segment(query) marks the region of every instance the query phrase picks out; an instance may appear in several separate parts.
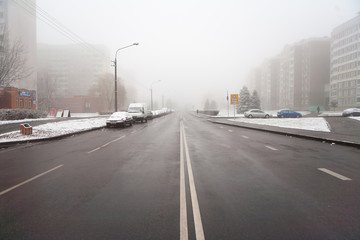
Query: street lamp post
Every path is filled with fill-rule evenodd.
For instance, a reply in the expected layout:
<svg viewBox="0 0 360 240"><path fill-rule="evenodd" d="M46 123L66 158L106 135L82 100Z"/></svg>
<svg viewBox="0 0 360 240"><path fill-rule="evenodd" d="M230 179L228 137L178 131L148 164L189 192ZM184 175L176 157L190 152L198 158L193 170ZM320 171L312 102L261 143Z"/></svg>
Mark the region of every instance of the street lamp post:
<svg viewBox="0 0 360 240"><path fill-rule="evenodd" d="M117 55L118 51L122 50L123 49L137 45L139 45L139 43L133 43L133 44L117 49L116 53L115 54L115 59L114 63L115 71L115 112L117 112Z"/></svg>
<svg viewBox="0 0 360 240"><path fill-rule="evenodd" d="M150 91L151 93L151 110L153 110L153 101L152 86L156 83L161 82L161 80L160 80L153 82L151 85Z"/></svg>

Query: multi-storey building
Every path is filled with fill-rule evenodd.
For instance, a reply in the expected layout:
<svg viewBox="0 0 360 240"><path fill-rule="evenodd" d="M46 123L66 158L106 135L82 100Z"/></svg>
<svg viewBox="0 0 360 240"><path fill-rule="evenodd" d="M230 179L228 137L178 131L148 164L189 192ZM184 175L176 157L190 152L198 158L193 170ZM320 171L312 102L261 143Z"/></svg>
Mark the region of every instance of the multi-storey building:
<svg viewBox="0 0 360 240"><path fill-rule="evenodd" d="M264 109L277 109L278 107L279 87L279 74L280 58L278 57L273 57L275 58L265 59L261 67L261 88L259 92L259 95L261 103L261 107Z"/></svg>
<svg viewBox="0 0 360 240"><path fill-rule="evenodd" d="M298 109L307 110L314 110L317 106L324 107L328 107L328 89L330 65L329 66L330 56L330 39L326 37L322 38L313 38L302 41L294 45L294 107Z"/></svg>
<svg viewBox="0 0 360 240"><path fill-rule="evenodd" d="M110 71L110 57L109 52L106 47L98 45L92 45L91 48L79 44L65 45L52 45L38 44L39 83L44 82L44 81L51 85L54 89L45 89L45 90L54 92L54 97L63 97L83 96L89 94L89 89L98 82L99 78ZM45 94L43 88L39 93L40 97Z"/></svg>
<svg viewBox="0 0 360 240"><path fill-rule="evenodd" d="M360 106L360 15L334 28L331 34L331 40L330 81L330 102L337 102L339 107L343 109L350 107Z"/></svg>
<svg viewBox="0 0 360 240"><path fill-rule="evenodd" d="M13 86L35 90L36 90L37 75L36 52L37 43L36 40L36 8L28 6L36 6L36 0L19 1L7 0L0 0L0 55L5 45L12 46L16 42L20 42L23 47L23 54L22 58L26 60L25 68L30 70L30 74L25 78L11 84Z"/></svg>

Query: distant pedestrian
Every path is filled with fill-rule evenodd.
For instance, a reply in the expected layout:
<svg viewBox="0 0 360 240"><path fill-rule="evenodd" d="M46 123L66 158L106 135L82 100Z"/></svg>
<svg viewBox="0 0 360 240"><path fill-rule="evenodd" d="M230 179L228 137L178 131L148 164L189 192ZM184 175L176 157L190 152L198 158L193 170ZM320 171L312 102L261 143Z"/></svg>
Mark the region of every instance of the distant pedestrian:
<svg viewBox="0 0 360 240"><path fill-rule="evenodd" d="M320 111L320 107L318 106L317 106L317 111L318 115Z"/></svg>

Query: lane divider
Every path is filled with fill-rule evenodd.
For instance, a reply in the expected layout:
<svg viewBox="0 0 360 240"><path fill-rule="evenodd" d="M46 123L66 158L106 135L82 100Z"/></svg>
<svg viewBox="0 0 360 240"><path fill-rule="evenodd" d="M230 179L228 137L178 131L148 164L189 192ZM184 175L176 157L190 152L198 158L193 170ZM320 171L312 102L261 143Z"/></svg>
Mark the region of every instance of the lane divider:
<svg viewBox="0 0 360 240"><path fill-rule="evenodd" d="M275 151L279 150L270 146L265 145L265 147L271 150Z"/></svg>
<svg viewBox="0 0 360 240"><path fill-rule="evenodd" d="M14 186L8 189L1 192L0 191L0 196L17 188L38 178L55 170L63 166L64 165L60 165L47 171L43 173L37 175L29 179Z"/></svg>
<svg viewBox="0 0 360 240"><path fill-rule="evenodd" d="M190 191L192 206L195 229L196 240L205 240L199 205L196 190L190 156L186 138L186 134L183 122L180 122L181 141L184 144L180 144L180 152L185 151L186 161L188 176ZM188 234L184 225L185 223L184 219L181 219L180 224L180 240L188 240ZM183 176L182 181L185 187L185 174L186 173L182 172ZM181 195L184 199L186 203L186 198L182 195ZM180 204L180 208L185 206ZM185 213L180 212L180 216ZM183 165L186 164L184 160ZM183 208L179 210L184 211ZM187 225L187 219L186 222Z"/></svg>
<svg viewBox="0 0 360 240"><path fill-rule="evenodd" d="M244 135L242 135L243 138L247 139L250 138Z"/></svg>
<svg viewBox="0 0 360 240"><path fill-rule="evenodd" d="M123 136L122 136L116 139L104 144L105 145L103 145L92 150L88 152L87 153L89 154L101 149L102 148L106 147L106 146L110 145L110 144L120 140L126 137L126 135L125 135Z"/></svg>
<svg viewBox="0 0 360 240"><path fill-rule="evenodd" d="M318 170L326 173L337 178L345 181L348 181L353 180L349 178L344 176L332 171L325 168L318 168Z"/></svg>

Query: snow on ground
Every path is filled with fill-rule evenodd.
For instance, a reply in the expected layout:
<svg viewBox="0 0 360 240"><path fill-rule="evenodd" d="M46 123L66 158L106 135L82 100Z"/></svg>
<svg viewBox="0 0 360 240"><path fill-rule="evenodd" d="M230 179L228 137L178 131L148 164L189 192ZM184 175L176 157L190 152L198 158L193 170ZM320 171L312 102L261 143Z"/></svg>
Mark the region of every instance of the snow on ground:
<svg viewBox="0 0 360 240"><path fill-rule="evenodd" d="M253 119L246 118L230 119L228 120L232 121L255 124L263 125L280 127L285 128L299 129L304 130L308 130L326 132L330 132L330 130L327 122L324 118L318 117L315 118L281 118L257 119L251 118Z"/></svg>
<svg viewBox="0 0 360 240"><path fill-rule="evenodd" d="M334 117L337 116L342 116L342 112L327 111L323 112L318 116L323 116L321 117L326 116Z"/></svg>
<svg viewBox="0 0 360 240"><path fill-rule="evenodd" d="M220 110L218 115L213 117L232 117L240 118L238 117L244 117L244 114L237 114L236 112L234 117L234 109L230 107L229 111L229 113L227 109L225 110ZM271 117L277 117L277 112L280 110L271 110L267 111L265 110L263 111L269 114L273 116ZM304 116L311 113L312 112L306 111L297 111L300 113Z"/></svg>
<svg viewBox="0 0 360 240"><path fill-rule="evenodd" d="M349 117L349 118L360 121L360 117Z"/></svg>
<svg viewBox="0 0 360 240"><path fill-rule="evenodd" d="M58 122L49 123L33 127L33 135L22 135L19 130L3 134L0 135L0 142L23 141L35 139L40 139L52 137L59 136L66 134L73 133L99 127L103 127L106 125L106 121L107 117L102 118L93 118L87 119L73 120Z"/></svg>

